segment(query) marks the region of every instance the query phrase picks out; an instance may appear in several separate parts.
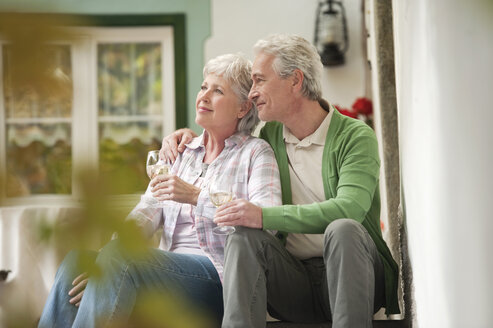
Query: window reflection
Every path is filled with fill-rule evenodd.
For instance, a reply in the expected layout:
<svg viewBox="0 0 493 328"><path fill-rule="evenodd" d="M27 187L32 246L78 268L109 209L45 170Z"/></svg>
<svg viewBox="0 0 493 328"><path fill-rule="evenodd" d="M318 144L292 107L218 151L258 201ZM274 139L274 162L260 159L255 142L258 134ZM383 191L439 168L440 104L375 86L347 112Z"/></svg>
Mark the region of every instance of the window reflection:
<svg viewBox="0 0 493 328"><path fill-rule="evenodd" d="M141 192L145 190L149 181L145 170L145 162L148 150L161 148L161 137L162 126L161 122L138 122L136 123L108 123L100 124L99 131L101 137L99 158L100 166L100 172L114 183L112 192L115 194L125 194Z"/></svg>
<svg viewBox="0 0 493 328"><path fill-rule="evenodd" d="M159 115L162 111L161 100L161 45L157 43L112 43L98 45L98 82L99 116Z"/></svg>
<svg viewBox="0 0 493 328"><path fill-rule="evenodd" d="M8 124L7 129L8 140L7 145L7 197L17 197L35 194L70 194L72 186L71 174L72 170L71 151L71 126L67 124Z"/></svg>
<svg viewBox="0 0 493 328"><path fill-rule="evenodd" d="M9 44L3 47L3 63L4 99L6 126L5 132L7 157L6 162L6 197L15 197L40 194L70 194L72 187L71 135L72 97L72 79L70 45L52 45L44 47L44 53L37 55L48 59L41 75L45 83L43 88L34 88L28 84L19 84L16 76L18 65L10 52Z"/></svg>
<svg viewBox="0 0 493 328"><path fill-rule="evenodd" d="M41 55L47 59L48 64L39 76L33 76L33 78L43 78L43 82L44 88L33 89L31 85L27 84L18 84L29 77L18 77L18 64L13 56L9 45L3 46L4 90L4 101L6 112L6 118L58 118L63 117L67 118L71 117L72 109L72 74L70 50L70 46L66 45L53 45L44 47L45 53ZM37 56L33 56L34 61Z"/></svg>
<svg viewBox="0 0 493 328"><path fill-rule="evenodd" d="M162 86L161 67L161 43L104 43L98 45L98 88L99 110L99 136L100 144L99 155L100 171L112 181L116 181L113 192L117 194L137 193L144 191L148 183L145 171L145 161L148 150L159 149L162 135L162 103L161 90Z"/></svg>

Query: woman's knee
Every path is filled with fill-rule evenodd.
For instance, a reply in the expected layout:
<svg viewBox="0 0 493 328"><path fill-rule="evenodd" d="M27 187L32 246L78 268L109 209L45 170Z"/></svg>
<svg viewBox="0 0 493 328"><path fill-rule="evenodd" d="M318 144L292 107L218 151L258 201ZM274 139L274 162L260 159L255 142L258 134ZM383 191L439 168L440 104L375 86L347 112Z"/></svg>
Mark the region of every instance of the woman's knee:
<svg viewBox="0 0 493 328"><path fill-rule="evenodd" d="M94 262L98 253L94 251L80 250L71 250L65 257L60 266L59 269L67 271L79 271L80 267L83 263L90 262Z"/></svg>
<svg viewBox="0 0 493 328"><path fill-rule="evenodd" d="M78 250L73 250L69 251L63 260L60 266L60 268L70 268L76 266L80 261L82 251Z"/></svg>
<svg viewBox="0 0 493 328"><path fill-rule="evenodd" d="M106 244L99 252L96 259L96 262L99 267L103 268L109 265L113 266L118 265L125 265L128 261L127 256L123 255L126 253L122 249L121 243L116 239Z"/></svg>
<svg viewBox="0 0 493 328"><path fill-rule="evenodd" d="M62 262L58 268L56 276L54 281L66 281L71 283L76 277L85 271L84 264L87 263L94 263L97 253L92 251L72 250L67 254Z"/></svg>

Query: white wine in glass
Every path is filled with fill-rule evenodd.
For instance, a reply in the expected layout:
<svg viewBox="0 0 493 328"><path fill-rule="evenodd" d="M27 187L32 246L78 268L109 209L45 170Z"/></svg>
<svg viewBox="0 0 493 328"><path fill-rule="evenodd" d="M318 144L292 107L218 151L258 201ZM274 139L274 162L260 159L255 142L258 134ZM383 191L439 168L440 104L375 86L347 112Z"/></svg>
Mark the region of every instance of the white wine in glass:
<svg viewBox="0 0 493 328"><path fill-rule="evenodd" d="M232 197L232 193L231 192L223 191L216 191L218 192L214 192L210 193L210 198L212 203L217 207L227 203L227 202L231 201Z"/></svg>
<svg viewBox="0 0 493 328"><path fill-rule="evenodd" d="M169 174L170 169L170 165L164 161L160 159L159 158L159 151L157 150L153 150L148 152L148 154L146 164L146 169L148 177L151 179L158 175L165 174L163 175Z"/></svg>
<svg viewBox="0 0 493 328"><path fill-rule="evenodd" d="M213 205L217 207L223 205L232 200L233 194L231 188L231 184L223 179L218 178L211 183L209 187L209 193L210 199ZM228 235L235 232L235 228L232 226L218 226L213 228L213 233L220 235Z"/></svg>

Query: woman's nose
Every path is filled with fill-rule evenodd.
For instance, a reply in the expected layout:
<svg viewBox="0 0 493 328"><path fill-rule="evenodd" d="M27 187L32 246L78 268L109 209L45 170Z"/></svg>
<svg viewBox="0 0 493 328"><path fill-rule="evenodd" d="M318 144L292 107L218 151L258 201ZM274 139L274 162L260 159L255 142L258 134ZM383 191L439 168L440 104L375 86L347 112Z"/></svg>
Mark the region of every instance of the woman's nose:
<svg viewBox="0 0 493 328"><path fill-rule="evenodd" d="M206 90L205 92L202 92L199 96L199 100L203 102L208 102L210 101L209 94Z"/></svg>

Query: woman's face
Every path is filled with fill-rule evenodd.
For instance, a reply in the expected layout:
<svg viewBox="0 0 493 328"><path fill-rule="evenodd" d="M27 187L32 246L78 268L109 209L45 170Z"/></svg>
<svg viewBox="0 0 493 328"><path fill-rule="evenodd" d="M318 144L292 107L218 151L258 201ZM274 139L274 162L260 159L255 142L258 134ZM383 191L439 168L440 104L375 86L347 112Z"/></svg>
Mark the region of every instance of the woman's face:
<svg viewBox="0 0 493 328"><path fill-rule="evenodd" d="M236 130L238 121L249 111L244 109L235 93L227 81L220 76L213 74L208 74L205 78L197 95L196 102L196 123L205 129L210 133L216 133L225 134L227 131L231 136Z"/></svg>

